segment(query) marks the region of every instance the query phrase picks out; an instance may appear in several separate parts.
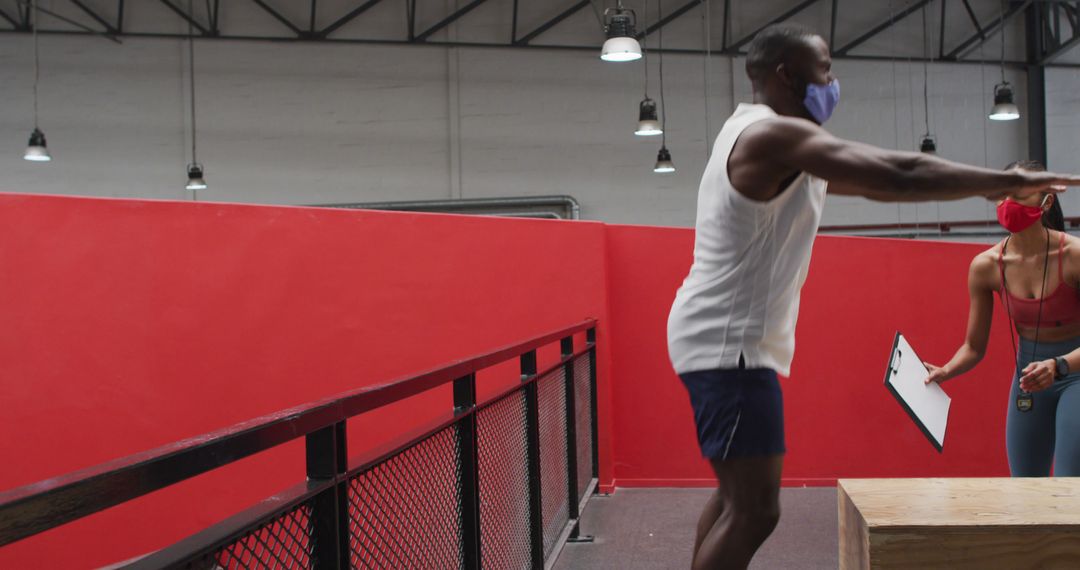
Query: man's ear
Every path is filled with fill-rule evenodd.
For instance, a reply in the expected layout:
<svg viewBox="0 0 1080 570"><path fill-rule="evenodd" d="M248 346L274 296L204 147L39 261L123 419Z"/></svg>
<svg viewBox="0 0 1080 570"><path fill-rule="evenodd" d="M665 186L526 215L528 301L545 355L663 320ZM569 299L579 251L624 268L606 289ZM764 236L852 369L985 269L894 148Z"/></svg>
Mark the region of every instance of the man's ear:
<svg viewBox="0 0 1080 570"><path fill-rule="evenodd" d="M788 69L785 63L779 63L776 68L776 73L782 82L789 87L794 87L794 82Z"/></svg>

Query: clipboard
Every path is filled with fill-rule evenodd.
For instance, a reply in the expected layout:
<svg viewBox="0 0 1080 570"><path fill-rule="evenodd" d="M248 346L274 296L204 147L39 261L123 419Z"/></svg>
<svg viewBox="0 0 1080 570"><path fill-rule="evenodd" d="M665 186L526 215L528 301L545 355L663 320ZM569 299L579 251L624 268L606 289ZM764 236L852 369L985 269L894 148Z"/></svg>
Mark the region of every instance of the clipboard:
<svg viewBox="0 0 1080 570"><path fill-rule="evenodd" d="M940 454L943 450L951 399L937 383L924 384L929 372L903 335L898 331L895 336L885 376L885 386L924 435Z"/></svg>

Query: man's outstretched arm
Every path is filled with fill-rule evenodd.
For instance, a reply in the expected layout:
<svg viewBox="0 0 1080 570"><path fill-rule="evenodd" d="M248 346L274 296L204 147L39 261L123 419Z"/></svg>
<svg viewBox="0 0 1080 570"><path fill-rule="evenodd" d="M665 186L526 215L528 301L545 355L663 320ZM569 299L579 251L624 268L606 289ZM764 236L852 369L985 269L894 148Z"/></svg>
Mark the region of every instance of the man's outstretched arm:
<svg viewBox="0 0 1080 570"><path fill-rule="evenodd" d="M960 199L975 196L997 199L1010 195L1023 196L1041 192L1059 192L1066 186L1080 186L1080 176L1018 170L1000 171L953 162L922 153L889 150L836 137L811 122L795 118L780 117L760 124L761 128L752 133L753 144L768 151L762 155L779 166L806 171L829 182L829 193L861 196L874 200L893 202L906 202Z"/></svg>

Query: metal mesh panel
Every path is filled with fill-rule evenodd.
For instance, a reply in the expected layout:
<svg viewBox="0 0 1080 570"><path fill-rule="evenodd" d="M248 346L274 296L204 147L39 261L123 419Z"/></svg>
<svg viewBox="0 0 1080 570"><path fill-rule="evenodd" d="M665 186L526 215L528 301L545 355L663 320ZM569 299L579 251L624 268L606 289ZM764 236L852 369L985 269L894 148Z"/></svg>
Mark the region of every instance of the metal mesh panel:
<svg viewBox="0 0 1080 570"><path fill-rule="evenodd" d="M302 504L266 523L212 554L186 563L185 568L203 570L233 570L257 568L282 569L305 569L314 567L313 552L314 543L310 521L312 510L310 504Z"/></svg>
<svg viewBox="0 0 1080 570"><path fill-rule="evenodd" d="M460 515L460 450L456 423L428 437L417 444L349 480L350 551L352 568L391 569L449 569L462 567Z"/></svg>
<svg viewBox="0 0 1080 570"><path fill-rule="evenodd" d="M541 491L545 556L550 554L559 536L569 520L568 501L568 493L566 387L564 370L561 366L554 372L538 380L538 404L539 416Z"/></svg>
<svg viewBox="0 0 1080 570"><path fill-rule="evenodd" d="M590 370L590 357L586 355L577 359L574 364L574 376L576 412L577 460L579 501L584 499L587 488L593 477L592 417Z"/></svg>
<svg viewBox="0 0 1080 570"><path fill-rule="evenodd" d="M481 535L481 559L484 568L496 570L525 569L531 567L529 517L527 435L524 391L517 391L477 412L477 426Z"/></svg>

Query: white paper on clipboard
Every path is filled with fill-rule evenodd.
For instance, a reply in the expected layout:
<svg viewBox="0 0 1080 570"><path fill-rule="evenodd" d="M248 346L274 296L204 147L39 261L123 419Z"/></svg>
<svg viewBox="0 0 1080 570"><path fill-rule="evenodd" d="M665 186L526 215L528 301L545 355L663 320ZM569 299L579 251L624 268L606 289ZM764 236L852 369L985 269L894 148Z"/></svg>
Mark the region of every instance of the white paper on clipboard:
<svg viewBox="0 0 1080 570"><path fill-rule="evenodd" d="M895 338L885 379L885 385L936 449L941 452L943 448L951 400L938 383L925 384L925 380L930 373L901 333L897 332Z"/></svg>

